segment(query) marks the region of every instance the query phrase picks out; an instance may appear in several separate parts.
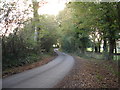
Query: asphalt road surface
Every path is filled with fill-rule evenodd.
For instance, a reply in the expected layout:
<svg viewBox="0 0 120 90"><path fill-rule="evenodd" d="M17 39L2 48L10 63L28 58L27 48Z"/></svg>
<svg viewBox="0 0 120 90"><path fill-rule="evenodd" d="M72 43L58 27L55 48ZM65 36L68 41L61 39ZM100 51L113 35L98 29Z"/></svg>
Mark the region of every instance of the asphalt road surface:
<svg viewBox="0 0 120 90"><path fill-rule="evenodd" d="M51 88L53 87L63 79L69 72L72 68L74 64L74 60L72 56L66 54L58 51L56 49L55 51L58 55L59 56L47 64L40 67L35 68L21 73L13 75L3 79L2 86L4 88Z"/></svg>

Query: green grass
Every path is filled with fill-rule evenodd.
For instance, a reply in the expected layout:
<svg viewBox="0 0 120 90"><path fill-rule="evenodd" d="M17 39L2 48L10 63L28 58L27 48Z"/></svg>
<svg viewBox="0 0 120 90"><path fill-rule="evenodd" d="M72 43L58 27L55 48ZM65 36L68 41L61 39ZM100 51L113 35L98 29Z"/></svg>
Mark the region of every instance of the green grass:
<svg viewBox="0 0 120 90"><path fill-rule="evenodd" d="M120 55L114 55L113 60L120 60Z"/></svg>
<svg viewBox="0 0 120 90"><path fill-rule="evenodd" d="M92 51L92 48L87 48L87 51Z"/></svg>

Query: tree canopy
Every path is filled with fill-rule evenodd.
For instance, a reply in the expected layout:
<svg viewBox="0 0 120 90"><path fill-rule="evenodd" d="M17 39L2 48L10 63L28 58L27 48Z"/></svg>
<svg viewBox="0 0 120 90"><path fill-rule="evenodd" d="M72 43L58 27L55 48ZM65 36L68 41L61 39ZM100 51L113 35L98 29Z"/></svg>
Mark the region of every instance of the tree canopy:
<svg viewBox="0 0 120 90"><path fill-rule="evenodd" d="M15 66L16 66L16 62L24 64L25 63L29 63L30 61L31 60L22 59L30 56L39 55L43 56L43 53L52 53L54 48L53 45L57 45L62 50L68 52L77 52L81 54L85 54L87 52L87 48L92 48L92 52L98 53L102 53L106 60L107 59L113 59L113 54L117 52L116 47L116 43L117 41L120 37L120 3L118 2L72 2L66 3L66 6L64 10L59 13L60 14L56 16L50 15L39 15L38 12L39 7L40 9L39 2L32 0L32 2L24 1L22 2L24 7L21 9L20 3L16 1L17 2L5 2L1 1L0 14L1 12L0 19L0 27L1 31L0 36L2 40L2 49L4 68Z"/></svg>

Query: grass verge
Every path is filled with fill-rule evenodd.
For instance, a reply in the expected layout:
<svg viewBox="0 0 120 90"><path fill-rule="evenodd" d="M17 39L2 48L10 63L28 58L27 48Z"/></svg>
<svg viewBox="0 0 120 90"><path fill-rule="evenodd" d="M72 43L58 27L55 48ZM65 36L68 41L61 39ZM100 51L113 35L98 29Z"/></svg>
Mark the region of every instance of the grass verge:
<svg viewBox="0 0 120 90"><path fill-rule="evenodd" d="M25 63L23 64L18 66L18 64L15 68L15 66L11 68L5 69L2 73L2 77L4 78L14 74L16 74L30 69L41 66L45 64L46 64L52 60L57 56L55 55L44 54L43 56L42 54L42 58L39 56L31 56L28 58L27 59L31 62Z"/></svg>

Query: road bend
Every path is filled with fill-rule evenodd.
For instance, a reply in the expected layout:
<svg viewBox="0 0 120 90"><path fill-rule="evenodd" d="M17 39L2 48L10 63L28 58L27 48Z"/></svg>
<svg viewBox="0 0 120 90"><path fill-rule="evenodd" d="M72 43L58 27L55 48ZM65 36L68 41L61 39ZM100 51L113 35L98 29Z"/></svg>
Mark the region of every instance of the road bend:
<svg viewBox="0 0 120 90"><path fill-rule="evenodd" d="M39 67L31 69L31 70L24 71L24 72L13 75L3 79L2 82L2 87L5 88L51 88L53 87L63 79L70 71L74 65L74 61L73 57L67 54L57 51L55 51L58 55L55 59L49 62L49 63Z"/></svg>

